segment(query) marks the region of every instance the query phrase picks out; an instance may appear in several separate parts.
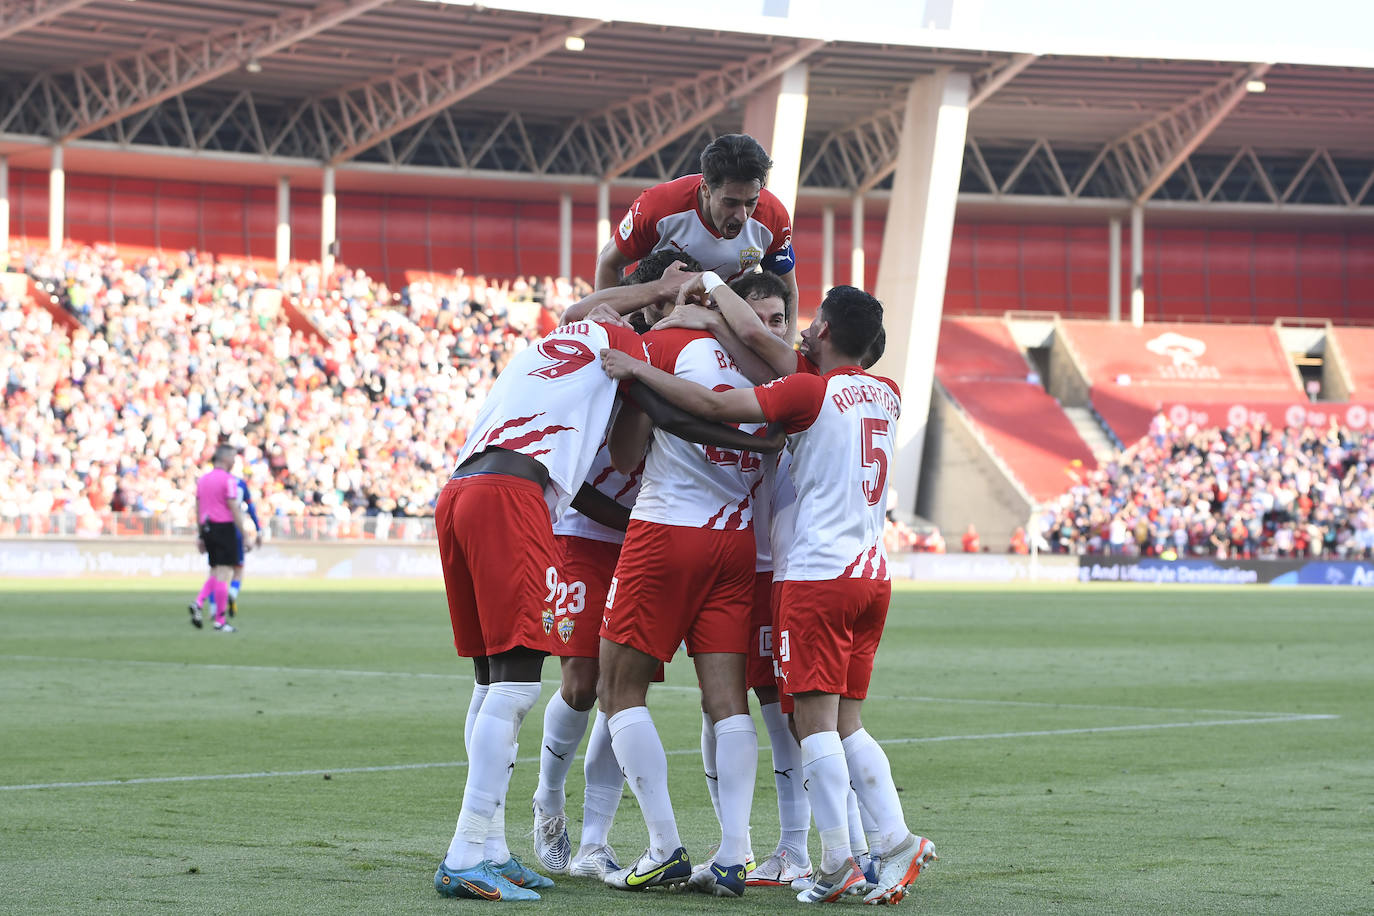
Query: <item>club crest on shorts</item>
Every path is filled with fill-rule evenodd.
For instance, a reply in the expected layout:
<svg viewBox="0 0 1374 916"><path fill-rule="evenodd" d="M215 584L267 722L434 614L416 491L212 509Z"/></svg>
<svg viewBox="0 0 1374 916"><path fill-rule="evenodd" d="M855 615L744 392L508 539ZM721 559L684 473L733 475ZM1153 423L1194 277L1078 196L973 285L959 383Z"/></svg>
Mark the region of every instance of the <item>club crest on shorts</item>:
<svg viewBox="0 0 1374 916"><path fill-rule="evenodd" d="M557 624L557 628L558 636L564 644L568 643L573 633L575 625L575 619L570 615L565 615Z"/></svg>
<svg viewBox="0 0 1374 916"><path fill-rule="evenodd" d="M555 618L554 608L547 607L543 610L542 617L543 632L548 635L553 631Z"/></svg>

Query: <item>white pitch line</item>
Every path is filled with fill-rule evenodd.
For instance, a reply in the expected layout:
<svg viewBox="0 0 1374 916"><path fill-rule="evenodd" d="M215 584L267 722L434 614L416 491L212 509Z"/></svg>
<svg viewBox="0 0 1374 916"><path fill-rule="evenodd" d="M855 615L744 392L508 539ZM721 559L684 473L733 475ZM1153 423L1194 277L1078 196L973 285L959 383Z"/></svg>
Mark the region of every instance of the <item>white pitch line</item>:
<svg viewBox="0 0 1374 916"><path fill-rule="evenodd" d="M224 774L175 776L9 785L0 785L0 791L13 791L138 785L342 774L371 773L462 767L467 766L467 761L452 761L289 771L266 771ZM885 745L899 745L956 741L1058 736L1179 728L1207 727L1339 719L1335 714L1292 714L1282 718L1267 717L1189 722L1087 727L1083 728L885 739L877 743ZM667 750L666 756L680 756L700 753L699 748ZM539 757L517 758L519 763L538 763ZM760 755L769 749L765 746L760 746Z"/></svg>
<svg viewBox="0 0 1374 916"><path fill-rule="evenodd" d="M184 669L195 668L208 670L310 675L329 675L381 678L473 681L470 674L293 667L289 666L259 666L212 663L26 655L0 655L0 660L38 662L91 663ZM1206 708L1133 706L1100 704L1076 704L1052 702L870 694L869 699L913 702L1023 707L1074 710L1159 712L1284 718L1292 714L1287 712ZM654 683L653 688L658 691L698 693L700 687ZM545 680L540 683L545 686L558 685L559 680Z"/></svg>

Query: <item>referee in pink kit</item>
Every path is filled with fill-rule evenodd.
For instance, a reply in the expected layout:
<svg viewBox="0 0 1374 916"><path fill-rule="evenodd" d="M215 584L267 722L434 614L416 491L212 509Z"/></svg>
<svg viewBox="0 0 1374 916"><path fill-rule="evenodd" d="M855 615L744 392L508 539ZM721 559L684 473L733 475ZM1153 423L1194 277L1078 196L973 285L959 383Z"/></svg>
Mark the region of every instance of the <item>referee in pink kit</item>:
<svg viewBox="0 0 1374 916"><path fill-rule="evenodd" d="M238 538L242 536L243 550L250 550L253 545L240 499L238 482L230 471L237 452L231 444L221 444L216 447L212 461L213 469L200 477L197 482L196 494L198 529L197 550L207 554L210 568L209 575L197 597L189 606L192 625L200 629L203 625L202 607L206 598L213 594L215 601L215 630L221 632L235 632L235 628L226 621L225 616L228 599L228 589L234 567L238 561Z"/></svg>

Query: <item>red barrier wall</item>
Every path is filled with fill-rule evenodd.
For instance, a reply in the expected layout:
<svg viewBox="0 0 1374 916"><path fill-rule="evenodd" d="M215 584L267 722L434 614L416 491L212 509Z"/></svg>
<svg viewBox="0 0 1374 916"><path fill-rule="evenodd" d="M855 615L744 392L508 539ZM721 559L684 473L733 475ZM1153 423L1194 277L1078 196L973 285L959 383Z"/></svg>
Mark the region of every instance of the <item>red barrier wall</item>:
<svg viewBox="0 0 1374 916"><path fill-rule="evenodd" d="M1277 316L1328 318L1339 323L1374 324L1374 233L1151 228L1147 225L1145 243L1147 320L1266 322ZM558 202L491 201L343 191L339 195L340 259L397 284L406 269L445 271L458 267L492 276L556 274L558 258ZM67 236L76 243L111 242L131 251L194 248L272 263L275 247L275 188L74 174L67 174ZM1008 309L1057 311L1068 317L1107 317L1108 243L1106 225L1068 226L960 222L955 226L945 304L945 313L1000 315ZM10 175L12 234L20 244L45 245L47 238L47 175L43 171L12 169ZM821 295L821 214L810 209L795 216L803 316L810 316ZM319 192L292 190L292 255L301 261L319 258ZM573 272L590 279L596 255L593 204L574 205ZM850 282L850 214L837 207L833 251L835 282ZM865 285L871 289L876 279L885 219L875 216L865 221ZM1128 307L1129 232L1122 247L1123 307Z"/></svg>

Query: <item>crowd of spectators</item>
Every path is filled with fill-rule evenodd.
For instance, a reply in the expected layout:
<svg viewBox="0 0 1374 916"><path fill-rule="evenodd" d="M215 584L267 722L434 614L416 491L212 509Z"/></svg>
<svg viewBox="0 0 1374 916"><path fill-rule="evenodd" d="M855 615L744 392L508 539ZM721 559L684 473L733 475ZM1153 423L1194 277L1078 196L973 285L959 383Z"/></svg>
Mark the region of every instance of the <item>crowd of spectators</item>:
<svg viewBox="0 0 1374 916"><path fill-rule="evenodd" d="M127 510L170 514L174 525L189 524L195 483L214 444L224 438L242 447L241 468L264 516L427 515L486 392L509 357L555 323L562 306L586 290L564 281L530 279L495 283L461 274L417 280L396 291L359 271L324 272L317 264L293 269L281 279L285 297L321 331L318 336L286 322L276 280L261 276L251 267L189 252L170 258L125 258L106 247L26 255L22 268L80 322L70 333L44 309L13 296L0 304L0 519Z"/></svg>
<svg viewBox="0 0 1374 916"><path fill-rule="evenodd" d="M1324 557L1347 559L1374 559L1374 436L1333 425L1327 429L1252 427L1203 428L1179 427L1160 414L1146 437L1119 453L1072 488L1040 520L1051 551L1075 554L1112 554L1155 557L1278 558Z"/></svg>

